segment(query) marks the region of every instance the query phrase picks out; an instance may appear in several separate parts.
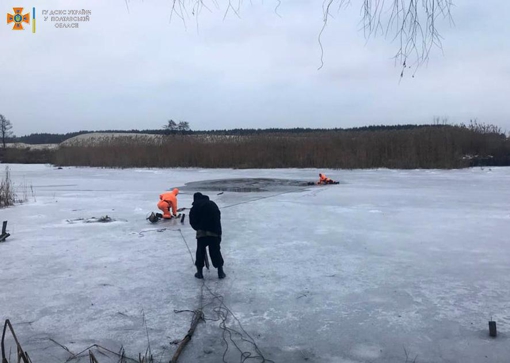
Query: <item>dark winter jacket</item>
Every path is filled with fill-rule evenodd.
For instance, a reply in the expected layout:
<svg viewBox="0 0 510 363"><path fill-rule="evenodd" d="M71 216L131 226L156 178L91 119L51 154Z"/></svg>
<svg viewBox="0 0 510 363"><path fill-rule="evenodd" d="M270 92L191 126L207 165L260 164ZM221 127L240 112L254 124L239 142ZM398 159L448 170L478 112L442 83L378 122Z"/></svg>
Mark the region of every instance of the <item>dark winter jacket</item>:
<svg viewBox="0 0 510 363"><path fill-rule="evenodd" d="M197 238L212 236L221 238L222 233L221 222L221 214L217 205L212 201L210 201L208 196L200 193L194 193L194 200L189 215L190 223L193 229L197 231Z"/></svg>

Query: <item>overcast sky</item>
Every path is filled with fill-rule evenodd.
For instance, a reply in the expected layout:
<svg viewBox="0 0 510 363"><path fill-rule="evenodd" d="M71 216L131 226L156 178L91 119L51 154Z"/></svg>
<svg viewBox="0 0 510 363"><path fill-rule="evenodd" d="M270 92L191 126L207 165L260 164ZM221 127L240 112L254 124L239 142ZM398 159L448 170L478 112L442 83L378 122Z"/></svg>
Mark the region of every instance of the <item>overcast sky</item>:
<svg viewBox="0 0 510 363"><path fill-rule="evenodd" d="M447 117L451 123L467 122L474 118L501 126L503 130L510 131L510 2L506 0L457 0L453 13L455 27L443 20L437 24L443 36L443 51L433 49L428 65L421 67L412 79L413 69L401 80L400 68L392 61L399 45L383 37L366 40L360 28L360 0L352 0L350 7L335 13L323 35L324 67L319 71L321 53L317 38L322 25L322 0L283 0L276 15L274 9L279 1L245 1L239 18L232 14L223 19L226 1L218 0L221 9L202 13L197 24L191 17L185 24L177 18L170 19L171 0L129 0L129 11L124 0L0 0L0 12L12 12L12 7L25 7L24 13L36 8L37 26L35 35L28 24L25 31L14 31L4 22L0 27L0 112L12 121L14 133L19 136L35 132L63 133L84 130L160 128L167 120L188 121L192 129L291 127L351 127L378 124L414 124L431 123L434 116ZM45 22L40 11L45 10L84 9L93 11L89 23L80 23L79 29L57 29L49 19Z"/></svg>

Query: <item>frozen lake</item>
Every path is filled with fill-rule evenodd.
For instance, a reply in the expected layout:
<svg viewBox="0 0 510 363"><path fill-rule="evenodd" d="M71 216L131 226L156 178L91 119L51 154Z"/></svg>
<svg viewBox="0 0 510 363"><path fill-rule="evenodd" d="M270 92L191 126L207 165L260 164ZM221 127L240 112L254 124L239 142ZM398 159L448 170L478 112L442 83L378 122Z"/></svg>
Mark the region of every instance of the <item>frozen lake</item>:
<svg viewBox="0 0 510 363"><path fill-rule="evenodd" d="M189 329L192 313L173 310L194 310L203 305L207 323L201 323L178 362L240 362L243 358L217 320L220 304L210 293L221 294L225 305L233 312L266 359L276 362L380 363L509 362L510 347L510 168L439 170L326 170L304 169L278 170L129 169L65 168L61 170L46 165L10 165L14 182L33 186L34 195L28 188L28 203L0 211L0 220L8 220L9 239L0 245L0 320L11 319L21 344L35 363L62 363L71 356L57 342L76 354L94 343L117 352L123 345L127 356L136 357L150 346L156 362L168 362L177 348L169 342L182 339ZM205 271L206 288L193 275L195 271L185 241L195 253L195 234L186 220L183 226L175 220L155 226L145 220L147 213L155 210L160 192L189 183L220 179L277 178L306 182L317 180L320 171L342 184L255 192L205 191L220 207L224 232L222 245L227 279L218 282L215 270ZM192 184L179 195L179 207L190 207L196 184ZM231 339L243 350L257 356L255 348L234 334ZM107 215L116 220L110 223L84 223L83 219ZM497 322L498 338L488 336L488 321L492 318ZM101 363L118 362L118 357L95 354ZM230 314L226 326L241 331ZM73 361L89 362L88 356Z"/></svg>

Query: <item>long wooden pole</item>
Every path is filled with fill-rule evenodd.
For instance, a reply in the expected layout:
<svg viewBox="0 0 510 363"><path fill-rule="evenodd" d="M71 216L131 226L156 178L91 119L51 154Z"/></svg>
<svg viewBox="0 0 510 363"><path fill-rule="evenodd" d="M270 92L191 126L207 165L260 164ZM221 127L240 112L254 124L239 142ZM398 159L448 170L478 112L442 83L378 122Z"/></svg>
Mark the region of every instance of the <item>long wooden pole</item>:
<svg viewBox="0 0 510 363"><path fill-rule="evenodd" d="M181 353L190 340L200 320L203 320L203 314L202 310L197 310L194 314L191 326L183 340L180 343L177 349L170 362L171 363L177 363L179 357Z"/></svg>

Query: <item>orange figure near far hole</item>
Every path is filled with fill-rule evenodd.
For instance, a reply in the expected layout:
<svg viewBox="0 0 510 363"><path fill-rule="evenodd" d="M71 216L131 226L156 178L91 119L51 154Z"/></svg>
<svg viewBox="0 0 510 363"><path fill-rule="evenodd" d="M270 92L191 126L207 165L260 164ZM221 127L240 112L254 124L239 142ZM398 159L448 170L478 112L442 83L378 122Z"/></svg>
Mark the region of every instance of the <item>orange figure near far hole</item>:
<svg viewBox="0 0 510 363"><path fill-rule="evenodd" d="M317 184L332 184L335 182L331 179L326 177L324 174L320 173L319 174L319 178L320 176L319 182L318 180Z"/></svg>

